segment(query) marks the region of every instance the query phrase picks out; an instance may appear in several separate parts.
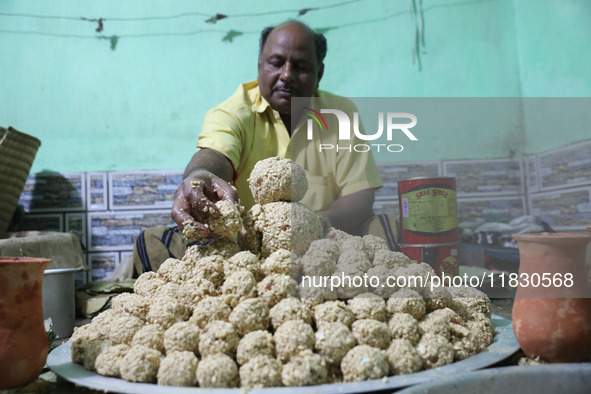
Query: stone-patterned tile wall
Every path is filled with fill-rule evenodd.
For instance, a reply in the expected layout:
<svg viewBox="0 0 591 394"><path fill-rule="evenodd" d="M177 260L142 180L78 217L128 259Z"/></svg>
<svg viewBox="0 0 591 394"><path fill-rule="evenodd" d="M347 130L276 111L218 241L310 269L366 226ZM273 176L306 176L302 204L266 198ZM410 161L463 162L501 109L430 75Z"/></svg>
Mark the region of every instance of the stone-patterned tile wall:
<svg viewBox="0 0 591 394"><path fill-rule="evenodd" d="M540 217L551 225L556 231L584 230L586 226L591 226L591 140L586 140L559 148L534 155L537 165L538 189L528 190L528 203L531 214Z"/></svg>
<svg viewBox="0 0 591 394"><path fill-rule="evenodd" d="M88 242L88 250L93 251L111 250L115 251L132 250L138 235L144 230L150 227L165 225L174 226L170 213L170 209L165 210L140 210L97 212L92 212L88 214L88 232L90 235Z"/></svg>
<svg viewBox="0 0 591 394"><path fill-rule="evenodd" d="M571 187L582 186L591 184L591 141L585 141L581 143L571 145L536 155L539 162L540 191L544 191L562 189L566 187Z"/></svg>
<svg viewBox="0 0 591 394"><path fill-rule="evenodd" d="M503 217L508 219L512 219L523 215L525 211L525 198L517 196L513 197L497 197L490 198L466 198L458 199L458 220L460 223L464 221L468 222L472 221L476 218L499 217Z"/></svg>
<svg viewBox="0 0 591 394"><path fill-rule="evenodd" d="M398 200L375 200L373 207L374 214L378 215L381 214L387 214L392 215L399 218L399 204Z"/></svg>
<svg viewBox="0 0 591 394"><path fill-rule="evenodd" d="M527 186L527 193L531 193L539 191L539 171L537 170L539 167L537 160L537 155L530 155L524 159L525 168L525 172L527 177L526 188Z"/></svg>
<svg viewBox="0 0 591 394"><path fill-rule="evenodd" d="M90 172L86 173L87 191L86 199L87 203L87 211L103 210L108 210L107 179L107 172Z"/></svg>
<svg viewBox="0 0 591 394"><path fill-rule="evenodd" d="M378 163L384 186L376 195L374 212L398 215L398 180L419 177L456 176L459 221L469 221L488 214L512 218L527 214L539 216L557 230L582 230L591 224L591 139L521 159L507 159ZM47 173L31 174L19 202L27 211L22 230L59 231L76 231L86 247L87 262L92 269L89 273L76 275L79 281L103 279L131 252L138 234L145 228L160 225L174 225L169 214L173 196L182 176L181 170L97 172L51 174Z"/></svg>
<svg viewBox="0 0 591 394"><path fill-rule="evenodd" d="M27 214L25 217L23 222L20 227L20 231L36 231L57 232L61 232L65 231L64 226L64 213L49 213L47 214Z"/></svg>
<svg viewBox="0 0 591 394"><path fill-rule="evenodd" d="M119 252L105 252L101 253L88 253L88 263L91 268L89 279L90 281L100 280L108 276L113 271L120 261L120 257Z"/></svg>
<svg viewBox="0 0 591 394"><path fill-rule="evenodd" d="M78 211L85 211L85 177L83 173L39 173L29 176L19 201L19 204L23 205L26 212L52 212L58 210L61 212Z"/></svg>
<svg viewBox="0 0 591 394"><path fill-rule="evenodd" d="M88 245L87 232L87 218L86 214L81 212L82 213L65 213L65 226L64 231L67 232L73 231L77 234L84 246Z"/></svg>
<svg viewBox="0 0 591 394"><path fill-rule="evenodd" d="M524 195L525 167L521 159L492 159L488 160L443 161L444 176L456 177L456 182L458 209L458 222L471 221L477 218L481 218L494 221L505 219L509 220L527 213Z"/></svg>
<svg viewBox="0 0 591 394"><path fill-rule="evenodd" d="M524 175L522 160L518 159L511 160L507 159L498 159L494 160L473 160L451 161L444 161L443 166L443 175L456 178L457 197L467 196L465 197L504 195L522 195L524 191L523 183Z"/></svg>
<svg viewBox="0 0 591 394"><path fill-rule="evenodd" d="M178 186L182 180L183 170L175 170L177 171L125 172L118 172L110 173L108 178L109 186L109 206L111 210L130 209L171 208L174 195Z"/></svg>
<svg viewBox="0 0 591 394"><path fill-rule="evenodd" d="M182 170L158 170L152 171L92 172L84 173L45 173L33 174L29 177L19 203L25 208L26 214L20 230L27 231L73 231L78 234L84 246L87 262L92 271L88 273L80 273L76 275L77 284L81 284L88 280L97 280L108 276L125 256L132 252L136 240L141 231L149 227L174 224L170 216L170 209L176 188L182 179Z"/></svg>
<svg viewBox="0 0 591 394"><path fill-rule="evenodd" d="M549 224L554 230L570 230L585 229L585 227L591 225L591 186L585 187L571 188L560 190L533 194L529 197L531 210L532 215L538 216Z"/></svg>

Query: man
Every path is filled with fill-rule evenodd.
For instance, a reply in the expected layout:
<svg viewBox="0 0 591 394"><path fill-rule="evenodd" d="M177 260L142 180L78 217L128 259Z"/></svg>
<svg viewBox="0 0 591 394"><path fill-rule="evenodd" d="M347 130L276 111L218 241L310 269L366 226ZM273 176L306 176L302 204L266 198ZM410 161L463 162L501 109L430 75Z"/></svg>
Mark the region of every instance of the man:
<svg viewBox="0 0 591 394"><path fill-rule="evenodd" d="M326 52L326 43L322 35L316 35L306 26L298 22L288 22L271 29L264 30L261 39L257 82L244 84L237 93L239 97L217 111L210 111L206 117L199 141L199 150L195 153L184 174L185 178L177 191L172 211L173 220L181 227L183 222L189 221L205 239L214 235L198 221L218 199L237 201L238 194L228 185L235 177L242 203L248 208L253 203L246 182L252 168L258 160L277 155L285 157L289 155L289 138L292 134L291 97L311 97L315 95L324 71L323 59ZM356 232L363 222L371 216L375 189L382 186L376 171L373 175L377 178L368 182L367 187L339 197L327 208L319 212L334 226L350 232ZM202 180L206 186L203 193L191 187L191 182ZM259 135L251 135L260 130L247 130L249 126L245 121L254 122L263 129ZM252 140L240 145L235 142L249 133ZM236 112L248 112L240 115L228 114L227 108L233 106ZM281 120L273 119L274 110L279 114ZM257 141L272 138L271 145L266 141ZM250 106L254 106L254 112L249 114ZM245 94L253 100L243 100ZM250 141L255 146L247 146Z"/></svg>
<svg viewBox="0 0 591 394"><path fill-rule="evenodd" d="M258 161L272 156L291 157L292 137L304 134L304 130L292 130L292 116L296 125L302 113L292 114L291 97L329 97L333 95L318 90L324 71L323 60L326 54L326 40L322 34L316 34L308 27L300 22L290 21L273 28L267 28L261 33L257 80L243 84L230 98L206 114L199 140L197 152L193 156L184 173L184 179L176 192L171 215L182 231L184 223L190 223L202 238L216 238L202 222L205 215L217 215L216 201L224 199L234 202L239 201L248 210L254 203L247 181L253 167ZM310 185L309 193L303 201L334 227L353 233L358 233L364 221L371 216L375 190L382 186L378 171L371 155L340 154L338 161L335 155L319 155L311 148L310 152L298 152L306 169ZM194 181L204 184L203 188L191 187ZM236 185L236 189L230 187L231 182ZM351 107L350 101L343 99Z"/></svg>

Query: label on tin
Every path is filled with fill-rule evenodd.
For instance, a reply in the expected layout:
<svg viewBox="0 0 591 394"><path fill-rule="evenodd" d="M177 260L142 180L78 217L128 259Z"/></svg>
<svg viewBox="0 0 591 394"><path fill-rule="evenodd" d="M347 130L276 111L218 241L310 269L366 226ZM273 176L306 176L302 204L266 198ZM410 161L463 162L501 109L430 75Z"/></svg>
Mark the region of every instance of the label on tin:
<svg viewBox="0 0 591 394"><path fill-rule="evenodd" d="M402 216L404 217L408 217L409 215L408 203L408 199L404 199L403 197L402 202Z"/></svg>
<svg viewBox="0 0 591 394"><path fill-rule="evenodd" d="M455 230L458 225L457 212L456 191L450 188L438 187L429 187L418 190L412 190L401 195L401 201L403 201L403 226L404 230L426 235L436 235Z"/></svg>

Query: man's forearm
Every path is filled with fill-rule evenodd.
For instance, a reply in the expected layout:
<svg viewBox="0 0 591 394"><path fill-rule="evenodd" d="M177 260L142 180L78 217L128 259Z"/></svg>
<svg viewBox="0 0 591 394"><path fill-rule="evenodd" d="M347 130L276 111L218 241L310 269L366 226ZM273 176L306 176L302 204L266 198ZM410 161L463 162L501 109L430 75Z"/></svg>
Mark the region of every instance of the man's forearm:
<svg viewBox="0 0 591 394"><path fill-rule="evenodd" d="M374 214L372 208L374 200L375 189L367 189L339 198L326 210L318 213L323 216L330 222L331 226L355 235L360 234L363 223Z"/></svg>
<svg viewBox="0 0 591 394"><path fill-rule="evenodd" d="M233 181L234 171L231 163L227 157L215 150L206 148L198 150L193 156L186 168L184 172L183 178L187 178L192 173L198 170L203 170L208 171L228 182Z"/></svg>

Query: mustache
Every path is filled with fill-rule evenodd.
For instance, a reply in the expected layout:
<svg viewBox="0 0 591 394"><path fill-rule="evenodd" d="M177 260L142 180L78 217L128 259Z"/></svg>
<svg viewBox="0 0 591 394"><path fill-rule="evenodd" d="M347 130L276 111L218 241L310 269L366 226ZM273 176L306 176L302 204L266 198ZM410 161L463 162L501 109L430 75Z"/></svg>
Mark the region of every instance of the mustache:
<svg viewBox="0 0 591 394"><path fill-rule="evenodd" d="M282 83L284 84L276 85L274 86L273 90L277 91L278 90L288 90L293 92L297 92L299 91L294 85L288 84Z"/></svg>

